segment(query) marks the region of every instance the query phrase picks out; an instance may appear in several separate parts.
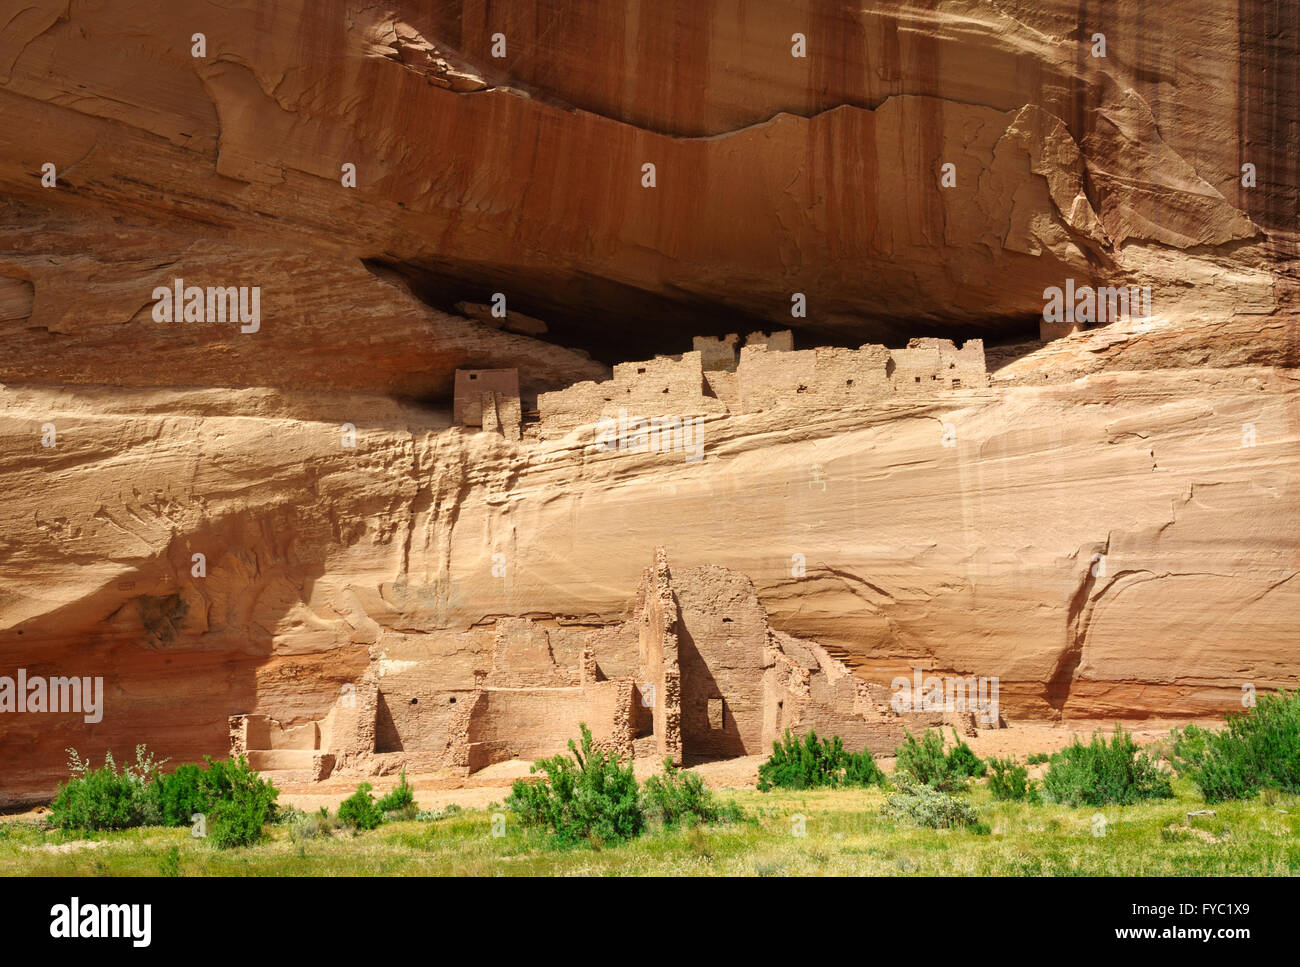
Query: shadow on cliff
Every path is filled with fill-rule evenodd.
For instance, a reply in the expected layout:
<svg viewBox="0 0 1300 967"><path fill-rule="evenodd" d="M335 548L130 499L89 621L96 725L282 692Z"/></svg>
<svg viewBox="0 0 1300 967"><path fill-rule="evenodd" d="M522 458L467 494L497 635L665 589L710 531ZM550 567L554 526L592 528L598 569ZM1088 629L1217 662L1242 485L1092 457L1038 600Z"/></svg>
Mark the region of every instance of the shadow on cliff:
<svg viewBox="0 0 1300 967"><path fill-rule="evenodd" d="M68 604L22 623L0 635L0 675L15 677L24 668L29 679L74 676L103 679L100 721L86 722L86 713L7 713L0 735L0 808L47 802L67 775L68 748L99 766L109 751L120 765L135 760L135 746L144 744L170 767L229 754L229 716L258 708L259 671L270 663L276 631L295 604L310 600L312 583L324 572L325 554L314 527L304 526L308 510L281 507L265 515L233 514L173 539L163 552ZM338 692L331 681L303 686L320 692L324 708ZM298 704L311 704L311 696L299 696Z"/></svg>

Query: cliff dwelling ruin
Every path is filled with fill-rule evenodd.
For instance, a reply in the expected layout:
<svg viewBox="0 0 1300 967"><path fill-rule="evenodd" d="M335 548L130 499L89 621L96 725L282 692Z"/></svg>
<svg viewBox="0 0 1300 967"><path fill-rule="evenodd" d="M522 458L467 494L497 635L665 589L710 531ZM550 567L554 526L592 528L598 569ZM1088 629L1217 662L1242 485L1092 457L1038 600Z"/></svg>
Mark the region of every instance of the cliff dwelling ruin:
<svg viewBox="0 0 1300 967"><path fill-rule="evenodd" d="M5 47L0 276L0 476L0 676L103 678L103 719L4 713L0 802L48 801L67 774L65 749L123 760L142 742L174 763L200 761L235 744L269 769L470 768L554 750L581 719L637 757L740 755L797 723L886 750L898 725L878 690L915 668L998 679L1009 718L1052 723L1218 716L1250 689L1295 688L1294 616L1300 613L1300 462L1295 5L1205 3L1197 16L1152 17L1138 4L821 4L748 0L744 19L716 4L345 4L223 4L219 37L185 4L26 4L0 28ZM257 328L155 321L150 294L183 279L257 297ZM658 574L641 577L656 546L669 550L665 636L642 638ZM1080 46L1096 28L1111 37L1108 58ZM808 58L789 56L793 30L808 31ZM192 57L185 41L206 28L208 56ZM619 454L599 450L610 422L619 430ZM508 58L490 51L496 30L511 34Z"/></svg>
<svg viewBox="0 0 1300 967"><path fill-rule="evenodd" d="M862 681L818 643L774 631L749 579L723 567L707 566L672 572L662 546L646 569L625 621L605 627L570 626L552 619L506 616L458 638L454 646L440 636L395 636L378 646L359 684L346 689L324 719L287 729L263 714L231 717L231 754L246 754L254 768L300 771L322 780L334 771L357 774L448 771L468 775L496 762L534 759L561 752L585 722L600 746L628 758L670 759L678 765L765 753L784 732L838 734L850 750L889 753L901 742L905 731L947 724L969 735L984 722L974 707L925 712L895 711L886 687Z"/></svg>
<svg viewBox="0 0 1300 967"><path fill-rule="evenodd" d="M783 406L831 406L907 397L926 397L954 390L987 388L988 380L982 339L969 339L958 349L950 339L913 338L903 350L868 344L856 350L830 347L794 351L792 331L750 333L737 353L738 336L696 337L691 352L614 365L611 380L583 382L538 396L538 422L526 428L531 439L550 439L635 409L640 415L711 416L761 412ZM457 425L500 432L513 441L520 439L520 397L517 370L456 370L453 420Z"/></svg>

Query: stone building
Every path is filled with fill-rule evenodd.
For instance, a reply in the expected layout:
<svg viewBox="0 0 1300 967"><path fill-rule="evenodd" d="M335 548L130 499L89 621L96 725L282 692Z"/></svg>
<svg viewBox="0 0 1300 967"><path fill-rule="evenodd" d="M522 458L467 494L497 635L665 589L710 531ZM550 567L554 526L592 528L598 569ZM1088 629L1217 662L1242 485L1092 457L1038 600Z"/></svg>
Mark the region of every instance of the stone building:
<svg viewBox="0 0 1300 967"><path fill-rule="evenodd" d="M628 620L607 626L577 628L520 617L499 618L492 626L461 633L386 636L361 681L348 687L325 719L285 730L264 716L242 715L231 719L232 752L247 753L256 767L302 771L321 779L333 768L351 774L452 771L467 774L499 761L535 759L562 752L586 722L598 744L625 757L669 758L680 764L766 753L785 730L841 735L849 749L889 752L901 741L904 728L918 729L948 721L942 713L894 712L887 688L861 681L820 645L775 631L747 576L710 565L673 572L661 547L643 574Z"/></svg>
<svg viewBox="0 0 1300 967"><path fill-rule="evenodd" d="M782 406L830 407L906 397L928 397L956 391L988 388L988 379L982 339L970 339L959 348L950 340L931 338L912 339L904 350L866 343L857 349L826 347L794 351L791 332L749 333L736 365L730 365L736 337L697 337L694 350L677 357L661 356L645 361L616 364L611 380L581 383L539 396L539 439L555 439L582 427L595 427L600 421L630 416L639 419L680 418L760 412Z"/></svg>
<svg viewBox="0 0 1300 967"><path fill-rule="evenodd" d="M677 357L660 356L650 360L617 364L613 368L613 378L602 382L584 381L563 390L539 394L540 432L543 438L561 436L575 428L594 425L603 419L618 419L621 415L645 419L670 416L680 418L727 414L727 407L709 389L700 351L692 351Z"/></svg>
<svg viewBox="0 0 1300 967"><path fill-rule="evenodd" d="M881 345L865 344L856 350L830 347L774 353L762 345L745 346L737 370L740 409L747 414L789 405L825 406L912 396L930 396L956 390L987 388L988 382L982 339L968 340L959 350L949 339L912 339L905 349L891 350Z"/></svg>
<svg viewBox="0 0 1300 967"><path fill-rule="evenodd" d="M502 433L509 440L520 440L522 413L517 368L504 369L456 369L455 374L453 405L453 422L458 425Z"/></svg>
<svg viewBox="0 0 1300 967"><path fill-rule="evenodd" d="M735 371L738 335L733 333L723 337L697 336L693 338L693 350L701 353L702 367L704 371L724 371L731 372Z"/></svg>

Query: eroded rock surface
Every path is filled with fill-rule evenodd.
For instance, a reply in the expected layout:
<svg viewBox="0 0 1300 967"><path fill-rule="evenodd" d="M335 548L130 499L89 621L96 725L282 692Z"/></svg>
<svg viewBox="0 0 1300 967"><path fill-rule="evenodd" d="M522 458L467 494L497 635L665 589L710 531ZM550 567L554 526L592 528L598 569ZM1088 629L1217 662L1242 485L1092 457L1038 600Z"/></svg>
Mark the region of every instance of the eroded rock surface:
<svg viewBox="0 0 1300 967"><path fill-rule="evenodd" d="M465 675L483 626L520 616L590 630L616 626L656 545L681 569L721 566L749 578L776 631L815 642L880 686L915 668L998 677L1007 717L1178 717L1237 707L1242 690L1296 684L1295 617L1300 611L1300 409L1296 382L1297 12L1283 3L1211 3L1154 14L1134 0L1086 8L1054 1L841 4L760 0L735 19L712 4L389 3L74 3L28 0L0 13L0 674L104 676L105 715L5 715L0 730L0 802L48 795L64 773L65 748L124 756L139 741L178 761L226 751L231 714L267 715L291 730L321 717L373 662L411 646ZM789 328L801 349L944 337L985 339L990 385L914 397L745 408L731 374L711 374L703 458L602 451L581 424L513 441L451 425L456 369L518 369L525 412L540 394L611 377L610 365L690 351L692 335ZM1154 316L1038 343L1044 289L1065 281L1150 286ZM260 327L154 321L156 287L188 284L260 288ZM514 324L483 312L499 291L520 316ZM791 57L793 33L806 34L808 57Z"/></svg>

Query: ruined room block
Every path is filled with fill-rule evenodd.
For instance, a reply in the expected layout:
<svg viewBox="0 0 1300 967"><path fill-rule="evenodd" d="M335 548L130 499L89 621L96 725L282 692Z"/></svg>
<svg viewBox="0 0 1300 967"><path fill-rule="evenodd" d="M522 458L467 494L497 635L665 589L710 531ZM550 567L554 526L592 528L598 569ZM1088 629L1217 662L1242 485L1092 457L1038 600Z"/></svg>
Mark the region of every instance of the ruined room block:
<svg viewBox="0 0 1300 967"><path fill-rule="evenodd" d="M312 756L311 775L311 781L316 782L323 781L329 777L333 770L335 763L335 758L334 754L317 752Z"/></svg>
<svg viewBox="0 0 1300 967"><path fill-rule="evenodd" d="M791 330L784 330L767 333L760 331L750 332L746 337L744 346L762 346L772 352L784 352L793 351L793 334Z"/></svg>
<svg viewBox="0 0 1300 967"><path fill-rule="evenodd" d="M518 371L513 369L456 370L453 403L453 422L460 426L484 428L485 397L493 401L496 419L488 419L509 436L510 432L505 425L505 413L521 413L519 390ZM500 402L491 394L499 394ZM513 432L518 433L517 420Z"/></svg>
<svg viewBox="0 0 1300 967"><path fill-rule="evenodd" d="M698 351L701 355L702 368L706 371L717 370L734 371L736 364L736 351L738 336L733 333L724 337L696 336L693 340L693 351Z"/></svg>

